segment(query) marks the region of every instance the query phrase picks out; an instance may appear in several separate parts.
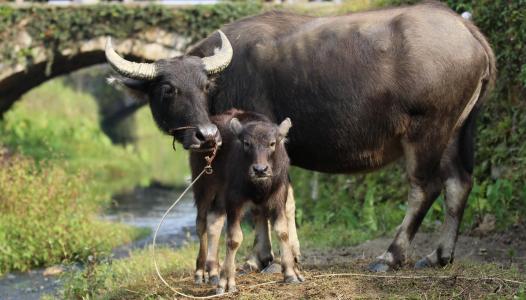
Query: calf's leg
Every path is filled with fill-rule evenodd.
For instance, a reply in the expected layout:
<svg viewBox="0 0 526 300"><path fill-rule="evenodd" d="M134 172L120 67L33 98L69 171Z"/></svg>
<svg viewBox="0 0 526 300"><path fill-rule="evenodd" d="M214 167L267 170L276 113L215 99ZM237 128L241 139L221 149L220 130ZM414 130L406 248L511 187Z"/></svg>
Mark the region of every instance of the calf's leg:
<svg viewBox="0 0 526 300"><path fill-rule="evenodd" d="M225 218L225 214L218 212L210 211L207 216L207 227L208 245L206 261L206 271L208 272L209 282L212 285L217 285L219 282L219 259L218 255L219 249L219 242L221 233L224 223Z"/></svg>
<svg viewBox="0 0 526 300"><path fill-rule="evenodd" d="M240 224L241 218L241 207L227 210L227 236L226 243L227 249L225 259L221 273L219 285L216 291L217 294L221 294L226 291L231 292L236 292L236 287L235 280L236 270L235 259L237 251L243 239L243 235Z"/></svg>
<svg viewBox="0 0 526 300"><path fill-rule="evenodd" d="M246 261L244 267L244 271L258 271L262 270L268 266L274 259L274 255L272 251L272 248L270 232L270 226L268 217L259 207L255 207L257 208L252 209L252 215L254 220L256 233L253 247L252 252Z"/></svg>
<svg viewBox="0 0 526 300"><path fill-rule="evenodd" d="M300 250L300 245L297 233L295 218L295 200L292 186L290 183L288 186L288 191L286 206L286 214L288 227L290 246L291 244L292 252L293 256L296 263L300 262L301 255Z"/></svg>
<svg viewBox="0 0 526 300"><path fill-rule="evenodd" d="M196 224L197 232L200 244L199 247L199 251L198 256L196 262L196 270L194 276L194 280L195 284L202 284L205 278L204 277L205 264L207 253L207 229L206 214L204 217L202 213L198 212L196 220Z"/></svg>
<svg viewBox="0 0 526 300"><path fill-rule="evenodd" d="M305 281L303 277L296 266L292 247L290 243L289 232L289 227L285 208L278 208L276 213L277 215L274 224L274 229L277 235L280 244L281 260L282 272L284 276L284 281L287 283L297 283Z"/></svg>
<svg viewBox="0 0 526 300"><path fill-rule="evenodd" d="M199 250L196 262L196 270L194 276L194 282L197 284L202 284L205 280L205 267L207 255L207 213L210 206L213 201L216 192L214 188L210 188L210 182L202 181L196 183L193 188L195 203L197 208L196 229L199 240Z"/></svg>

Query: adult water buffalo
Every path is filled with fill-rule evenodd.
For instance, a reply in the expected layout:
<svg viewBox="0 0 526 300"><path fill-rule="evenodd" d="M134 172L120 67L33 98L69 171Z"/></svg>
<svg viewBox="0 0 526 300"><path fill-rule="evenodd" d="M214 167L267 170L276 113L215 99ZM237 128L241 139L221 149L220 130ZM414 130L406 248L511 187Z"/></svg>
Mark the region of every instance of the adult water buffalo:
<svg viewBox="0 0 526 300"><path fill-rule="evenodd" d="M472 184L474 115L483 98L491 89L496 71L494 55L488 42L474 25L439 3L427 3L419 5L356 13L343 16L317 18L280 12L271 12L243 19L230 24L201 41L185 55L148 64L138 64L121 59L109 45L107 52L108 61L116 71L128 79L122 82L130 88L148 96L154 118L162 130L175 136L188 149L202 149L220 141L217 129L208 118L233 107L263 113L275 122L289 116L295 123L289 134L288 149L292 164L307 169L332 173L352 173L378 169L404 156L410 185L407 212L391 245L369 268L374 271L384 271L399 266L404 260L409 245L430 206L444 188L445 192L445 221L435 250L416 263L416 267L443 265L452 261L460 222Z"/></svg>

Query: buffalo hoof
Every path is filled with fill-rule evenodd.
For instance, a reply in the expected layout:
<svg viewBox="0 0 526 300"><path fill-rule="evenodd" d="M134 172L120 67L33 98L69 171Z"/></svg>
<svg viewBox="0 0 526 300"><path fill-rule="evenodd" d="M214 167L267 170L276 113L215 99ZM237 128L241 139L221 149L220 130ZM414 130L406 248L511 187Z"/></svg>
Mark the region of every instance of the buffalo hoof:
<svg viewBox="0 0 526 300"><path fill-rule="evenodd" d="M433 267L433 265L430 260L426 257L424 257L416 262L414 266L415 269L421 269Z"/></svg>
<svg viewBox="0 0 526 300"><path fill-rule="evenodd" d="M194 282L196 285L200 285L203 284L203 280L204 281L202 276L200 275L195 275L194 278Z"/></svg>
<svg viewBox="0 0 526 300"><path fill-rule="evenodd" d="M369 263L368 269L369 271L379 273L384 273L388 271L392 270L392 267L387 264L386 262L382 261L377 261L370 264Z"/></svg>
<svg viewBox="0 0 526 300"><path fill-rule="evenodd" d="M219 283L219 276L217 275L213 275L209 277L209 283L210 285L217 286Z"/></svg>
<svg viewBox="0 0 526 300"><path fill-rule="evenodd" d="M248 274L255 272L257 272L260 270L258 264L251 260L247 260L242 267L242 269L240 272L241 275Z"/></svg>
<svg viewBox="0 0 526 300"><path fill-rule="evenodd" d="M280 264L276 263L271 263L271 264L262 270L261 273L274 274L278 274L282 272L282 269Z"/></svg>

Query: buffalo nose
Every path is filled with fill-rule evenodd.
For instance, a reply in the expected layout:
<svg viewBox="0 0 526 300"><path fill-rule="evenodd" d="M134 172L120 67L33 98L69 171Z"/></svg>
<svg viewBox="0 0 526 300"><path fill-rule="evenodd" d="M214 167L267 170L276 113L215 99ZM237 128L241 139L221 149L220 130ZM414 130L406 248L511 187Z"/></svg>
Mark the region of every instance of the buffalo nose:
<svg viewBox="0 0 526 300"><path fill-rule="evenodd" d="M213 124L208 124L210 125L202 125L197 127L196 133L196 137L202 142L215 142L218 140L219 136L219 132L217 126Z"/></svg>
<svg viewBox="0 0 526 300"><path fill-rule="evenodd" d="M256 174L265 174L267 171L269 166L260 164L256 164L252 166L253 170Z"/></svg>

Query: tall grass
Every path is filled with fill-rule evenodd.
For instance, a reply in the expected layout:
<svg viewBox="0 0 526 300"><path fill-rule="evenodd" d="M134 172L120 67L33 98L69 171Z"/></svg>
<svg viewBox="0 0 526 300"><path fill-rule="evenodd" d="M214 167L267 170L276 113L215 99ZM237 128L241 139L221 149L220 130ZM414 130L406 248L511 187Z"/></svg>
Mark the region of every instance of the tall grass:
<svg viewBox="0 0 526 300"><path fill-rule="evenodd" d="M135 238L139 232L121 225L99 221L96 215L99 211L98 204L102 202L104 195L93 189L93 184L86 180L86 175L82 173L73 174L56 165L37 163L32 159L17 155L9 155L4 152L0 157L0 268L0 274L12 270L25 270L35 267L59 263L65 260L82 260L94 253L107 252L117 245L128 242Z"/></svg>
<svg viewBox="0 0 526 300"><path fill-rule="evenodd" d="M181 185L188 173L186 159L182 152L175 154L171 148L171 140L159 133L152 121L148 110L144 109L138 113L139 138L137 144L124 147L113 145L108 137L101 131L97 103L90 94L75 90L60 78L42 85L24 96L4 117L0 124L0 147L8 147L0 157L1 168L0 173L0 274L13 270L25 270L35 267L76 260L84 261L88 256L107 254L114 246L131 241L141 232L123 225L99 221L98 217L111 201L111 194L138 185L148 185L153 179Z"/></svg>

